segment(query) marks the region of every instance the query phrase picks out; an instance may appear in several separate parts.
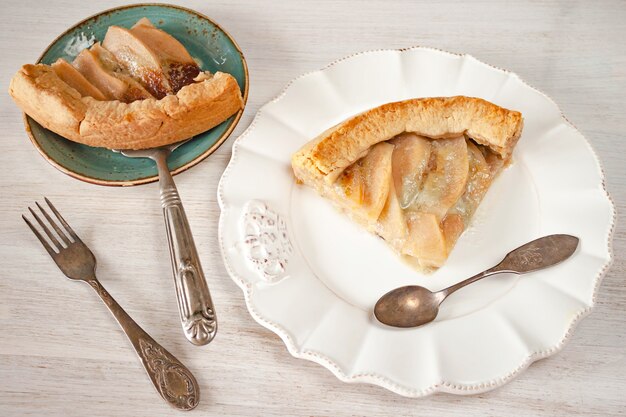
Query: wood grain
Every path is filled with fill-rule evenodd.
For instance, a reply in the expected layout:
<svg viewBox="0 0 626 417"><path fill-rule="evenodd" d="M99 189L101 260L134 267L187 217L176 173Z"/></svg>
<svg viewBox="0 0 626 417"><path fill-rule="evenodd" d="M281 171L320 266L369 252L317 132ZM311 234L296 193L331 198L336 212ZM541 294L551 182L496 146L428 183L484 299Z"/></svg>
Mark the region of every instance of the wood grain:
<svg viewBox="0 0 626 417"><path fill-rule="evenodd" d="M536 363L514 381L495 391L469 397L438 395L424 399L405 399L376 386L343 384L319 365L291 357L278 337L256 324L246 311L242 294L224 270L216 242L219 211L216 201L217 182L229 159L232 139L199 166L176 177L221 321L219 335L211 345L199 348L187 343L180 329L156 184L123 189L94 186L76 181L47 165L27 139L19 112L6 93L0 96L0 120L5 148L0 156L0 260L1 264L0 295L0 415L127 416L179 415L156 395L121 331L88 287L65 280L19 218L29 204L45 195L51 198L97 255L100 279L121 304L157 340L193 370L203 390L198 415L329 416L383 415L416 415L623 416L626 409L626 294L625 277L626 228L618 223L614 238L615 262L599 290L595 312L580 324L572 339L559 354ZM244 130L260 106L278 94L290 79L360 50L426 45L475 56L481 60L515 72L532 85L549 94L590 141L602 159L610 191L620 214L626 207L626 104L626 4L622 1L520 1L516 2L462 1L275 1L261 5L252 0L206 2L195 0L183 4L212 17L236 38L247 57L252 81L247 110L233 138ZM32 0L4 0L0 20L0 78L6 91L9 79L22 63L32 62L56 35L83 18L124 2L64 0L44 3Z"/></svg>

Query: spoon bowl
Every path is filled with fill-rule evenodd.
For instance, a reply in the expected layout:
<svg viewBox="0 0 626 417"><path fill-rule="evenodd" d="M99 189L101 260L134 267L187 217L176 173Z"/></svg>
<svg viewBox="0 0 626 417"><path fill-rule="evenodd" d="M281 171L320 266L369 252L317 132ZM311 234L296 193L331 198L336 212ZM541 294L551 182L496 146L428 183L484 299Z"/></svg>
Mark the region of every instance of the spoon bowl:
<svg viewBox="0 0 626 417"><path fill-rule="evenodd" d="M406 286L392 290L379 299L375 306L374 313L376 317L380 322L396 327L415 327L429 322L435 319L439 310L439 306L443 299L442 293L435 293L424 287L418 286Z"/></svg>

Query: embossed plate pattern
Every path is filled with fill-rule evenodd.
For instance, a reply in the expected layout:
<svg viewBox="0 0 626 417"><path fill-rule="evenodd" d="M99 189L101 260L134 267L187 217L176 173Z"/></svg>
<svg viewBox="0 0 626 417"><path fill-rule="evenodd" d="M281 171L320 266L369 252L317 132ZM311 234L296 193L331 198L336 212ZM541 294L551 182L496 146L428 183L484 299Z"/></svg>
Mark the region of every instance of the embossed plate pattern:
<svg viewBox="0 0 626 417"><path fill-rule="evenodd" d="M343 381L373 383L405 396L419 397L439 391L466 394L488 391L512 379L534 361L559 351L580 319L591 311L597 287L611 260L610 244L615 210L606 191L600 164L588 142L562 115L555 103L512 73L486 65L472 57L425 48L405 50L384 50L356 54L294 80L279 97L264 106L245 133L234 143L232 159L221 180L217 194L222 211L219 228L221 248L227 270L243 290L250 313L261 324L280 335L292 355L322 364ZM296 185L290 167L290 155L314 136L346 118L380 104L409 98L456 95L476 96L524 113L526 127L514 155L514 162L492 185L467 231L462 235L445 266L432 275L421 275L402 263L381 240L361 229L308 188ZM372 310L377 298L393 288L414 283L436 291L492 266L510 250L537 237L554 233L569 233L582 239L578 252L561 265L523 277L503 275L481 281L452 295L443 306L436 321L413 330L390 328L375 321Z"/></svg>

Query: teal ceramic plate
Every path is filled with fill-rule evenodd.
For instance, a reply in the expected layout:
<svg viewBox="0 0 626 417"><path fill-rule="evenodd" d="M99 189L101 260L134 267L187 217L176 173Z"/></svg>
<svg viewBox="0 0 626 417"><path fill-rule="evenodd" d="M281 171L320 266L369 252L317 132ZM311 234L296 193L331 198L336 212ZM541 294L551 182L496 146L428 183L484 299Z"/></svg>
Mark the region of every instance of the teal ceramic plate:
<svg viewBox="0 0 626 417"><path fill-rule="evenodd" d="M104 38L107 28L112 25L129 27L142 17L147 17L157 26L177 38L200 63L202 70L227 72L235 77L241 89L244 104L247 100L248 88L248 73L245 59L236 42L218 25L207 17L197 12L177 6L164 4L136 4L108 10L86 19L70 28L50 44L37 61L49 65L59 58L71 60L83 49ZM103 148L92 147L70 141L44 128L25 114L24 119L26 129L33 143L46 160L63 172L75 178L95 184L122 186L143 184L158 180L155 164L147 159L131 159ZM193 166L208 156L224 142L235 127L243 113L243 109L221 124L197 136L174 151L167 162L174 175Z"/></svg>

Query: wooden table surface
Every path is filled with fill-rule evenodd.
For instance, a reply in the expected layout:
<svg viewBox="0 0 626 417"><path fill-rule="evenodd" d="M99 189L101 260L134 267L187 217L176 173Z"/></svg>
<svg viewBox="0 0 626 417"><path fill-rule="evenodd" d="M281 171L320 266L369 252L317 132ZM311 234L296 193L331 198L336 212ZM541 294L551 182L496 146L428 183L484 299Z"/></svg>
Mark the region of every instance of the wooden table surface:
<svg viewBox="0 0 626 417"><path fill-rule="evenodd" d="M626 294L625 275L626 228L618 222L614 237L615 262L598 290L596 310L579 325L567 346L557 355L534 364L514 381L492 392L466 397L441 394L423 399L406 399L374 386L345 384L317 364L292 358L277 336L255 323L244 306L243 295L224 270L217 243L217 182L229 159L233 140L245 129L260 106L277 95L292 78L356 51L424 45L472 55L490 64L516 72L529 83L550 95L593 145L603 161L609 190L620 213L626 206L626 22L626 2L620 1L446 1L276 1L263 4L251 0L179 2L212 17L235 37L247 57L251 80L250 96L244 116L231 138L213 155L193 169L176 177L221 321L218 336L210 346L194 347L184 339L180 328L156 183L123 189L97 186L74 180L51 167L36 151L24 133L20 112L5 92L0 97L0 123L4 148L0 158L0 415L127 416L179 415L156 395L121 330L88 286L70 282L63 277L19 218L27 206L47 195L97 254L99 277L113 295L146 330L193 370L202 388L202 401L193 415L246 416L296 416L419 415L612 416L626 413ZM50 41L75 22L124 1L61 1L3 0L0 16L0 80L4 92L12 75L23 63L33 62Z"/></svg>

